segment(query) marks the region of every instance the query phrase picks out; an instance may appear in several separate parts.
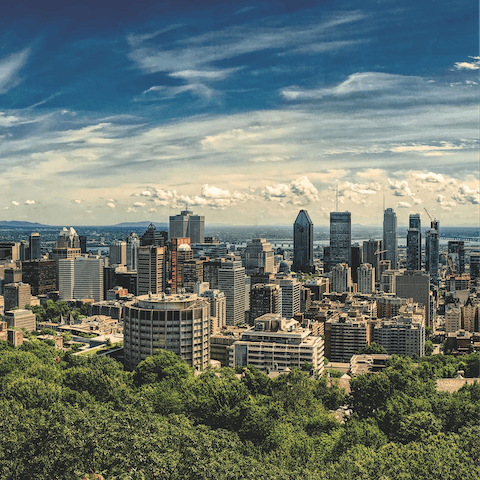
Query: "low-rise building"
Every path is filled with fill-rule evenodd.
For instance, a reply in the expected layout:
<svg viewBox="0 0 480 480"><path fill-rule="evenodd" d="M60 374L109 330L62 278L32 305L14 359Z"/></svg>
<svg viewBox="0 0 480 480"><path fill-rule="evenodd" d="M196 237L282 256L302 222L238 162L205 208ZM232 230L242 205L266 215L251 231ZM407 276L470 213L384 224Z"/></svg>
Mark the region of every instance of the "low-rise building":
<svg viewBox="0 0 480 480"><path fill-rule="evenodd" d="M36 315L32 311L28 310L20 309L14 310L6 311L3 317L3 321L7 322L7 326L10 328L22 329L23 328L30 332L36 330Z"/></svg>
<svg viewBox="0 0 480 480"><path fill-rule="evenodd" d="M235 341L230 348L230 367L252 365L264 372L271 370L279 372L296 367L301 368L305 362L312 364L315 372L322 373L324 368L324 343L322 338L313 336L310 330L300 327L296 320L284 318L277 314L265 314L255 320L255 324L244 332L239 340Z"/></svg>

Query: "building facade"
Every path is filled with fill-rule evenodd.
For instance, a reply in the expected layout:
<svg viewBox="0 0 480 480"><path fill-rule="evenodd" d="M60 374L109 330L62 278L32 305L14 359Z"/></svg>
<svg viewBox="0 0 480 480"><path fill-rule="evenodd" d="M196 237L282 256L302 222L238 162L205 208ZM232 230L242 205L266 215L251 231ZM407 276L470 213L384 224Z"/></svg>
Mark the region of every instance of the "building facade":
<svg viewBox="0 0 480 480"><path fill-rule="evenodd" d="M292 267L293 271L297 271L309 273L314 271L313 252L313 224L307 211L302 209L299 212L293 226L293 237L294 241L293 252L293 263Z"/></svg>
<svg viewBox="0 0 480 480"><path fill-rule="evenodd" d="M386 250L384 254L384 259L390 261L391 269L396 270L398 267L398 248L397 225L397 218L395 213L392 208L388 208L384 211L383 230L383 249Z"/></svg>
<svg viewBox="0 0 480 480"><path fill-rule="evenodd" d="M312 335L310 329L300 327L296 320L283 318L277 314L266 314L255 320L255 324L242 334L239 340L235 341L230 348L230 367L253 365L262 372L275 371L281 372L288 368L301 368L306 362L312 364L314 372L321 374L324 368L324 344L323 339Z"/></svg>
<svg viewBox="0 0 480 480"><path fill-rule="evenodd" d="M351 266L351 212L330 212L330 257L329 259L330 269L334 267L336 264L345 263Z"/></svg>
<svg viewBox="0 0 480 480"><path fill-rule="evenodd" d="M275 284L256 284L251 287L250 296L250 324L253 325L255 320L265 314L270 313L282 315L282 291L279 285Z"/></svg>
<svg viewBox="0 0 480 480"><path fill-rule="evenodd" d="M410 214L409 219L409 228L407 234L407 259L406 266L407 270L421 270L422 262L421 233L421 223L420 214L416 213L417 214Z"/></svg>
<svg viewBox="0 0 480 480"><path fill-rule="evenodd" d="M139 246L137 254L137 295L145 295L150 293L154 294L158 294L164 291L164 247L159 247L151 245L146 246Z"/></svg>
<svg viewBox="0 0 480 480"><path fill-rule="evenodd" d="M226 324L232 326L245 321L245 313L246 309L245 300L245 269L240 261L235 260L222 262L221 266L218 270L218 289L224 292L226 297Z"/></svg>
<svg viewBox="0 0 480 480"><path fill-rule="evenodd" d="M274 253L270 243L264 238L254 238L251 242L247 244L245 252L245 266L247 274L260 273L274 273Z"/></svg>
<svg viewBox="0 0 480 480"><path fill-rule="evenodd" d="M205 239L204 230L205 220L205 216L193 215L193 211L185 210L180 215L170 216L169 221L169 230L168 234L170 239L178 237L189 237L192 243L204 243Z"/></svg>
<svg viewBox="0 0 480 480"><path fill-rule="evenodd" d="M426 232L425 245L425 269L430 275L430 280L433 285L438 285L439 273L439 222L434 219L431 223L431 228Z"/></svg>
<svg viewBox="0 0 480 480"><path fill-rule="evenodd" d="M200 298L196 294L186 295L162 295L144 295L137 297L136 302L125 307L124 330L125 360L130 367L134 367L140 362L153 355L159 348L172 351L183 359L191 366L201 370L207 367L209 360L209 334L210 312L208 301Z"/></svg>
<svg viewBox="0 0 480 480"><path fill-rule="evenodd" d="M351 291L352 285L351 270L350 266L346 263L337 263L332 269L330 273L330 291L333 292L342 293Z"/></svg>
<svg viewBox="0 0 480 480"><path fill-rule="evenodd" d="M361 265L358 269L358 280L357 287L358 285L357 292L362 293L369 294L375 292L375 268L373 268L371 264L367 263Z"/></svg>

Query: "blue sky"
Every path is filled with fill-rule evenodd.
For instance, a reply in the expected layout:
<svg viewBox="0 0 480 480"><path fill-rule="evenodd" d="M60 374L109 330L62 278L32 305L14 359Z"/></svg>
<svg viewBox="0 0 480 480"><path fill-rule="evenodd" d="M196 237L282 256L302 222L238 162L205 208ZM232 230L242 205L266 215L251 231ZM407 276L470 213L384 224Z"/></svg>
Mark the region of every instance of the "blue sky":
<svg viewBox="0 0 480 480"><path fill-rule="evenodd" d="M54 224L92 225L145 220L163 221L186 205L212 223L268 224L293 222L299 209L306 208L315 224L327 224L329 212L335 209L335 188L339 190L339 210L351 210L353 223L380 224L383 204L396 210L400 223L406 224L409 213L419 212L427 225L424 207L444 225L478 225L479 199L479 98L478 5L470 1L443 2L378 0L361 2L175 2L175 6L158 3L86 2L75 7L54 2L3 6L0 22L0 178L2 219L36 221Z"/></svg>

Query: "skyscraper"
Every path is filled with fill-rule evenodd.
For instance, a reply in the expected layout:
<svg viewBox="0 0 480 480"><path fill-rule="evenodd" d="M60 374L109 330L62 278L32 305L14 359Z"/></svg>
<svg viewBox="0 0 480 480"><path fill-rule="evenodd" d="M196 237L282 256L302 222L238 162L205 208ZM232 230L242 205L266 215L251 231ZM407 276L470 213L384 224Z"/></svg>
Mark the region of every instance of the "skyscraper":
<svg viewBox="0 0 480 480"><path fill-rule="evenodd" d="M282 316L288 319L292 318L295 314L300 312L301 304L301 285L297 278L292 278L290 279L281 279L279 283L281 290L281 296L282 306L281 308Z"/></svg>
<svg viewBox="0 0 480 480"><path fill-rule="evenodd" d="M367 263L371 265L375 270L375 281L378 282L380 281L380 262L383 257L380 253L383 249L381 240L375 240L372 238L367 241L363 241L363 263Z"/></svg>
<svg viewBox="0 0 480 480"><path fill-rule="evenodd" d="M127 243L122 241L115 241L114 243L110 244L109 249L109 265L126 265L127 261Z"/></svg>
<svg viewBox="0 0 480 480"><path fill-rule="evenodd" d="M193 215L193 211L185 210L180 215L170 216L169 219L169 230L168 235L170 239L178 237L188 237L191 239L191 243L204 243L204 231L205 217L203 216Z"/></svg>
<svg viewBox="0 0 480 480"><path fill-rule="evenodd" d="M153 223L150 223L147 229L140 239L140 245L144 246L149 245L160 246L164 246L168 237L168 232L158 231Z"/></svg>
<svg viewBox="0 0 480 480"><path fill-rule="evenodd" d="M293 226L294 245L293 258L293 263L292 270L297 271L307 272L309 273L314 271L313 254L313 223L311 220L307 211L302 209L299 212Z"/></svg>
<svg viewBox="0 0 480 480"><path fill-rule="evenodd" d="M351 266L351 212L330 212L330 258L329 262L331 268L340 263L345 263Z"/></svg>
<svg viewBox="0 0 480 480"><path fill-rule="evenodd" d="M282 292L279 285L275 284L256 284L252 286L250 293L250 324L254 325L254 320L266 313L277 313L282 315Z"/></svg>
<svg viewBox="0 0 480 480"><path fill-rule="evenodd" d="M455 269L455 274L460 274L465 272L465 256L464 241L448 241L448 256L453 265ZM452 274L450 266L449 265L448 272L450 274Z"/></svg>
<svg viewBox="0 0 480 480"><path fill-rule="evenodd" d="M127 238L126 242L127 244L126 249L127 247L126 255L127 267L127 271L132 272L137 270L137 259L138 249L140 246L140 240L138 237L138 235L132 232Z"/></svg>
<svg viewBox="0 0 480 480"><path fill-rule="evenodd" d="M375 270L370 263L363 263L358 269L358 285L357 292L362 293L369 294L375 292Z"/></svg>
<svg viewBox="0 0 480 480"><path fill-rule="evenodd" d="M270 243L264 238L254 238L249 244L248 242L245 252L245 267L248 274L261 273L274 273L274 253Z"/></svg>
<svg viewBox="0 0 480 480"><path fill-rule="evenodd" d="M425 307L426 317L426 326L431 325L430 308L430 277L426 272L416 271L405 270L402 274L395 276L394 280L395 282L395 292L398 297L408 298L412 298L414 302L417 302Z"/></svg>
<svg viewBox="0 0 480 480"><path fill-rule="evenodd" d="M416 213L417 214L410 214L409 219L409 228L407 234L407 261L406 266L407 270L421 270L422 260L421 237L421 223L420 214Z"/></svg>
<svg viewBox="0 0 480 480"><path fill-rule="evenodd" d="M431 228L426 232L425 247L426 263L425 270L430 274L431 284L438 284L439 262L439 222L434 219L431 223Z"/></svg>
<svg viewBox="0 0 480 480"><path fill-rule="evenodd" d="M104 301L104 296L103 281L104 259L97 256L89 257L84 256L75 258L74 263L74 275L73 298L78 299L89 298L94 299L95 302Z"/></svg>
<svg viewBox="0 0 480 480"><path fill-rule="evenodd" d="M41 258L42 257L41 252L41 241L40 234L38 233L31 233L30 236L30 259L32 260L36 260Z"/></svg>
<svg viewBox="0 0 480 480"><path fill-rule="evenodd" d="M138 250L137 280L138 282L137 293L138 295L153 294L158 294L164 291L164 278L163 274L164 258L164 247L158 247L151 245L146 246L140 246Z"/></svg>
<svg viewBox="0 0 480 480"><path fill-rule="evenodd" d="M392 208L388 208L384 211L383 232L383 247L386 251L384 254L384 259L391 261L391 269L394 270L398 269L397 258L398 260L398 249L397 226L397 218L395 213Z"/></svg>
<svg viewBox="0 0 480 480"><path fill-rule="evenodd" d="M227 325L235 325L240 322L243 323L245 320L245 269L242 265L241 261L224 261L218 271L218 288L225 293L226 299L226 321Z"/></svg>

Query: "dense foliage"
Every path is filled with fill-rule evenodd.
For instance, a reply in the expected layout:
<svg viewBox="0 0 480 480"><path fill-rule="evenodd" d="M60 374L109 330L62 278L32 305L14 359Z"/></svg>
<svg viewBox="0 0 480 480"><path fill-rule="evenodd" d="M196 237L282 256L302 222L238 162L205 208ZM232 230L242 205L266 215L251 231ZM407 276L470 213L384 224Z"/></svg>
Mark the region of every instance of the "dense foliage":
<svg viewBox="0 0 480 480"><path fill-rule="evenodd" d="M196 377L188 366L172 353L163 351L141 363L134 372L125 371L120 363L105 357L84 357L62 352L39 342L33 342L17 349L0 342L0 477L7 479L47 478L64 480L103 477L107 479L311 479L326 480L389 479L416 480L477 478L479 384L467 385L454 394L437 393L434 378L449 362L423 361L417 368L410 359L394 357L384 372L373 376L364 375L351 379L352 394L347 398L335 379L331 382L324 376L311 380L306 372L297 369L273 380L252 367L236 372L232 369L209 370ZM331 411L347 403L355 412L342 424ZM463 358L466 368L478 361L478 355Z"/></svg>

